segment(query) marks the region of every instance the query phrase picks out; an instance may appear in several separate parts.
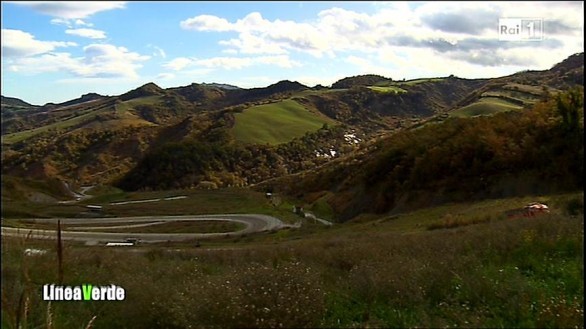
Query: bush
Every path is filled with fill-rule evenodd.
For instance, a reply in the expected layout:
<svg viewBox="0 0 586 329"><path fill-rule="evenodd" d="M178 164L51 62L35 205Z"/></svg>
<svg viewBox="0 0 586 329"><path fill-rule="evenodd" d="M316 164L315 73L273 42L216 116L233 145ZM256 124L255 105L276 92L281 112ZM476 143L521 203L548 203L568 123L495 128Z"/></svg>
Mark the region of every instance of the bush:
<svg viewBox="0 0 586 329"><path fill-rule="evenodd" d="M567 215L573 216L577 216L581 214L584 214L584 204L583 199L579 198L573 198L567 202L565 211Z"/></svg>

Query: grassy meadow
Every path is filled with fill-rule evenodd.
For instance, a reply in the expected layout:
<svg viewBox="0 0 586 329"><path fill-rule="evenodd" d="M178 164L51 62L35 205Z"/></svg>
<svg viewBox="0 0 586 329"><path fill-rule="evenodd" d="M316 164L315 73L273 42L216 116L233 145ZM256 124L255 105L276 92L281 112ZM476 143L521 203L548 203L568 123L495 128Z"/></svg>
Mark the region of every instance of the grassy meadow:
<svg viewBox="0 0 586 329"><path fill-rule="evenodd" d="M400 85L414 85L422 83L431 82L438 82L446 79L444 78L422 78L420 79L416 79L404 81L398 81L396 82Z"/></svg>
<svg viewBox="0 0 586 329"><path fill-rule="evenodd" d="M122 217L160 215L200 215L225 213L250 213L265 214L275 216L288 223L294 223L299 220L299 216L291 212L295 200L280 200L276 204L266 198L264 193L242 188L228 188L212 190L177 190L142 192L125 192L115 188L105 189L100 187L87 193L93 197L77 203L66 204L50 203L34 203L22 198L2 200L2 217L8 219L28 218L35 217L39 218L52 217L78 217L87 210L85 205L99 205L103 207L103 215L107 217ZM123 201L160 200L155 202L116 204ZM178 196L185 196L185 198L173 198ZM319 216L322 212L316 212Z"/></svg>
<svg viewBox="0 0 586 329"><path fill-rule="evenodd" d="M376 92L385 93L393 93L398 94L407 92L407 91L401 88L394 86L369 86L368 88Z"/></svg>
<svg viewBox="0 0 586 329"><path fill-rule="evenodd" d="M482 97L479 101L450 112L450 116L455 117L470 117L482 115L491 115L497 113L508 111L512 111L521 109L521 106L514 104L502 99L494 97Z"/></svg>
<svg viewBox="0 0 586 329"><path fill-rule="evenodd" d="M95 119L98 114L105 113L112 110L106 108L98 110L76 116L66 120L60 121L40 127L32 129L4 135L2 137L2 144L11 144L16 143L46 132L53 130L69 128Z"/></svg>
<svg viewBox="0 0 586 329"><path fill-rule="evenodd" d="M64 285L90 284L97 285L116 284L126 289L126 300L114 302L47 302L40 300L42 284L58 282L55 242L2 238L2 328L38 328L50 323L52 328L85 328L91 320L93 328L127 328L332 327L361 328L368 327L499 328L522 327L545 328L579 328L584 326L583 301L583 193L489 200L472 203L452 204L389 216L364 216L347 223L329 227L307 223L299 230L288 230L253 236L241 241L231 240L215 246L171 245L147 246L124 249L89 247L68 243L64 247ZM550 214L532 218L508 219L503 212L525 205L529 201L546 202L552 210ZM47 249L47 254L24 256L25 248Z"/></svg>
<svg viewBox="0 0 586 329"><path fill-rule="evenodd" d="M122 126L151 125L151 123L141 119L132 112L135 106L142 105L150 105L159 103L161 100L161 96L147 96L119 103L114 106L108 106L91 110L91 107L85 107L82 105L76 105L57 110L58 111L70 113L67 118L37 128L4 135L2 138L2 144L13 144L52 130L57 130L70 128L85 125L92 127L101 126L118 127ZM111 122L102 122L102 120L96 120L99 115L111 114L116 113L117 118Z"/></svg>
<svg viewBox="0 0 586 329"><path fill-rule="evenodd" d="M276 103L254 106L245 110L241 113L235 114L236 121L232 131L235 138L240 142L254 144L253 143L274 145L291 141L293 138L302 136L308 132L315 131L322 127L324 123L332 123L332 120L320 115L311 112L301 105L293 100L285 100Z"/></svg>

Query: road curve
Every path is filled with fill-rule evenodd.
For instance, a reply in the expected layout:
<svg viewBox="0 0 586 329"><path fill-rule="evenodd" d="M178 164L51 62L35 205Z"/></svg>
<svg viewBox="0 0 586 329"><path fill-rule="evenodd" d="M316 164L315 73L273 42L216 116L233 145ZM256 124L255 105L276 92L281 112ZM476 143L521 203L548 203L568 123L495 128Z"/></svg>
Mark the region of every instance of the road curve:
<svg viewBox="0 0 586 329"><path fill-rule="evenodd" d="M81 241L96 244L122 241L129 237L136 238L145 243L151 243L171 241L180 241L198 239L205 239L232 236L276 230L289 227L297 227L293 225L285 224L280 220L272 216L257 214L227 214L223 215L154 216L132 217L100 218L62 218L40 219L27 219L28 222L45 223L55 223L59 220L64 224L102 224L160 222L181 221L230 221L243 223L247 226L240 231L221 233L121 233L76 231L62 231L62 239ZM55 239L57 235L55 230L2 227L2 236L15 236L45 239Z"/></svg>

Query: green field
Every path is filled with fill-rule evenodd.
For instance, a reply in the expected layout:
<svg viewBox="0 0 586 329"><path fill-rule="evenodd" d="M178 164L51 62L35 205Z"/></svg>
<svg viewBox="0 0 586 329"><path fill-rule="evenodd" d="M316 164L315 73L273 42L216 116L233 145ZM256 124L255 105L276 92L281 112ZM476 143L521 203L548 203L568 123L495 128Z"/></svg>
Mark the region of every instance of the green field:
<svg viewBox="0 0 586 329"><path fill-rule="evenodd" d="M2 144L10 144L18 142L32 137L48 131L52 129L56 130L63 129L75 126L87 121L93 120L98 114L103 113L110 110L106 108L80 115L67 120L61 121L33 129L22 131L15 133L9 134L2 136Z"/></svg>
<svg viewBox="0 0 586 329"><path fill-rule="evenodd" d="M544 90L542 86L534 86L515 83L509 83L502 88L504 89L517 91L534 95L535 96L539 97L543 94ZM557 92L558 90L553 88L549 88L549 92Z"/></svg>
<svg viewBox="0 0 586 329"><path fill-rule="evenodd" d="M539 97L532 94L527 93L519 91L507 90L503 90L496 91L490 91L482 93L481 97L493 97L500 98L506 101L511 101L511 103L515 103L532 104L539 100Z"/></svg>
<svg viewBox="0 0 586 329"><path fill-rule="evenodd" d="M400 85L415 85L420 83L429 82L438 82L443 80L446 78L424 78L420 79L416 79L412 80L402 81L396 82Z"/></svg>
<svg viewBox="0 0 586 329"><path fill-rule="evenodd" d="M369 86L368 88L376 92L385 93L393 93L397 94L402 93L408 92L407 91L401 88L393 86Z"/></svg>
<svg viewBox="0 0 586 329"><path fill-rule="evenodd" d="M220 327L357 328L373 327L396 328L583 328L583 192L560 195L513 198L445 205L392 216L366 215L360 219L328 227L305 224L299 230L286 230L231 240L185 244L139 246L127 249L82 246L66 240L63 250L63 281L65 285L116 284L126 289L126 300L116 302L64 302L46 303L40 294L43 284L58 282L57 248L54 241L2 238L2 271L3 281L2 328L37 328L51 322L55 328L85 328L93 317L92 328L216 328ZM552 214L531 218L508 219L504 211L521 207L532 201L546 202ZM26 248L41 248L45 254L26 256Z"/></svg>
<svg viewBox="0 0 586 329"><path fill-rule="evenodd" d="M97 115L107 113L112 111L112 107L108 107L97 110L90 110L89 112L81 114L65 120L56 122L51 124L28 130L9 134L2 136L2 144L13 144L52 130L58 130L78 126L84 123L87 123L95 119ZM138 105L155 104L160 101L160 96L150 96L131 100L116 105L115 109L117 114L121 116L118 125L150 124L140 119L128 111L129 110ZM78 112L87 111L87 109L83 110L77 110Z"/></svg>
<svg viewBox="0 0 586 329"><path fill-rule="evenodd" d="M279 218L288 223L294 223L299 220L299 216L292 213L291 209L296 200L283 200L276 207L268 200L263 193L241 188L227 188L215 190L182 190L147 192L124 192L120 190L107 190L102 194L78 203L69 204L47 203L36 203L29 201L23 196L16 198L9 199L2 197L2 216L7 219L26 218L77 217L82 216L87 210L85 205L103 205L103 216L110 217L142 216L155 215L199 215L225 213L251 213L272 215ZM111 205L117 202L143 200L152 200L161 199L156 202L122 204L118 205ZM3 195L14 193L15 189L5 189ZM163 200L175 196L186 196L180 199Z"/></svg>
<svg viewBox="0 0 586 329"><path fill-rule="evenodd" d="M132 222L101 223L69 224L61 224L62 230L74 230L81 231L85 227L91 227L92 232L136 233L138 234L145 233L219 233L236 232L245 229L246 225L240 222L220 221L208 221L201 220L197 221L173 221L162 223L146 223L154 225L134 226L138 223ZM5 220L4 226L53 230L57 229L55 223L37 223L30 221ZM130 227L120 227L125 225L130 225ZM100 226L100 229L95 228Z"/></svg>
<svg viewBox="0 0 586 329"><path fill-rule="evenodd" d="M135 107L141 105L156 105L160 103L163 97L159 96L145 96L147 97L142 97L133 99L119 103L116 106L116 111L119 113L123 113L134 108Z"/></svg>
<svg viewBox="0 0 586 329"><path fill-rule="evenodd" d="M301 97L315 95L321 95L331 93L343 92L349 90L347 89L323 89L319 90L305 90L298 92L293 95L296 97Z"/></svg>
<svg viewBox="0 0 586 329"><path fill-rule="evenodd" d="M496 113L521 109L521 106L516 105L499 98L493 97L483 97L478 101L474 103L461 108L450 112L450 116L455 117L470 117L484 115L491 115Z"/></svg>
<svg viewBox="0 0 586 329"><path fill-rule="evenodd" d="M232 131L234 138L242 143L270 144L274 145L291 141L294 138L303 136L305 133L315 131L322 127L324 123L332 124L332 120L311 112L298 103L292 100L286 100L275 103L255 106L247 109L240 113L235 114L236 121Z"/></svg>
<svg viewBox="0 0 586 329"><path fill-rule="evenodd" d="M112 232L116 233L120 232L141 234L139 233L223 233L239 231L246 228L246 225L242 223L225 221L174 221L166 223L149 226L139 227L117 228L108 227L98 230L91 230L94 232Z"/></svg>

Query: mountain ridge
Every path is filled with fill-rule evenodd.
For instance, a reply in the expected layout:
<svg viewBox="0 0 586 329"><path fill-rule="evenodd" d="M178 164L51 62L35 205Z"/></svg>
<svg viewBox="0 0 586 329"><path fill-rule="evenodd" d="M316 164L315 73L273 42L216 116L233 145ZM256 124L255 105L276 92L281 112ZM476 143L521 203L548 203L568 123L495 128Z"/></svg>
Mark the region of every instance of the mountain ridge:
<svg viewBox="0 0 586 329"><path fill-rule="evenodd" d="M328 89L341 89L356 86L374 85L378 83L389 83L397 80L390 78L375 74L363 74L354 76L342 78L333 83ZM584 53L574 53L562 61L556 64L549 69L533 71L524 71L501 77L497 77L496 79L522 75L529 73L549 71L552 72L558 72L563 71L564 73L580 67L584 60ZM243 88L226 83L220 83L216 82L208 83L193 83L190 85L200 85L204 87L216 88L228 90L251 90L274 89L278 89L277 87L285 85L297 85L303 88L311 88L298 82L294 82L284 79L269 85L265 87ZM163 89L153 82L149 82L128 92L118 95L118 97L125 95L134 90L141 90L145 91L152 88L151 92L158 90L176 89L182 87L172 87ZM42 105L33 105L28 103L24 100L14 97L2 96L2 104L7 104L9 99L22 104L21 106L44 106ZM83 100L84 96L93 95L98 95L102 97L109 97L100 95L96 93L89 93L79 97ZM458 78L464 80L483 80L484 78L476 78L472 79L464 78ZM56 103L49 102L46 104L53 104L60 105L71 101ZM434 78L418 78L410 80L430 79ZM323 88L328 88L327 86L317 85Z"/></svg>
<svg viewBox="0 0 586 329"><path fill-rule="evenodd" d="M528 110L541 99L581 83L575 74L584 68L578 54L548 70L520 72L514 75L492 79L463 79L456 76L397 81L374 75L347 78L350 88L312 88L295 81L283 80L263 88L229 89L213 84L193 84L163 89L154 83L148 83L117 96L103 96L91 93L58 106L11 110L3 106L2 121L3 174L34 177L39 179L56 178L81 184L117 184L133 171L134 177L125 187L131 189L181 188L197 186L200 181L213 181L216 187L257 184L268 179L308 170L361 150L369 145L369 141L430 123L440 123L453 116L491 115L498 112ZM273 145L263 145L272 141L261 137L280 132L270 123L279 121L260 119L264 110L291 120L303 119L304 124L296 126L299 131ZM187 150L204 150L210 154L211 163L193 158ZM159 180L146 180L141 177L154 177L167 168L173 168L176 174ZM245 134L255 134L256 144L250 145L240 140L243 126ZM171 150L186 152L185 156L177 158L170 156ZM153 161L163 161L153 167ZM147 155L150 162L143 162Z"/></svg>

